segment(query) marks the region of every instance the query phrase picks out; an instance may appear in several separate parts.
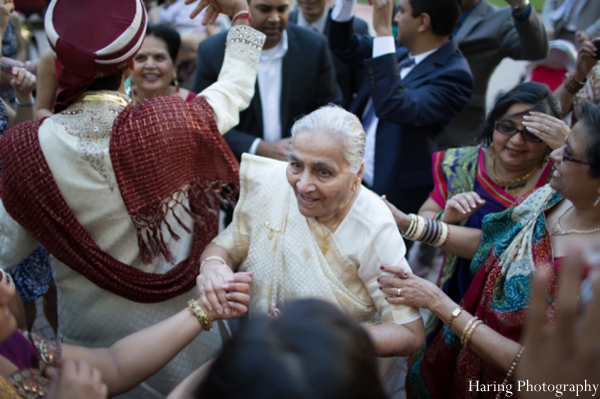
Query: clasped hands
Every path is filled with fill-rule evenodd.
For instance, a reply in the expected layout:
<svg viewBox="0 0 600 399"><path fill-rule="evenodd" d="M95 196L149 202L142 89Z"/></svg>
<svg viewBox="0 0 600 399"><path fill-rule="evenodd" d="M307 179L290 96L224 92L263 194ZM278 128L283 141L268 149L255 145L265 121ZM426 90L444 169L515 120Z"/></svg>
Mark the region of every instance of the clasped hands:
<svg viewBox="0 0 600 399"><path fill-rule="evenodd" d="M200 273L197 278L197 286L199 293L199 301L204 311L211 320L220 319L230 319L240 317L247 313L250 299L250 285L252 278L252 272L236 272L235 274L229 266L218 262L207 262L202 268Z"/></svg>

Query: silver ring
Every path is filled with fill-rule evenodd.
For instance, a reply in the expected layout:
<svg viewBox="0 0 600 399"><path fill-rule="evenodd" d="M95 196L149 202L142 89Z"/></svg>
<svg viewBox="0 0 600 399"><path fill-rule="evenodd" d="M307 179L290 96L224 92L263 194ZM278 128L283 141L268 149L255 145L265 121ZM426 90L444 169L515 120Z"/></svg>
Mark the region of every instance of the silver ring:
<svg viewBox="0 0 600 399"><path fill-rule="evenodd" d="M397 291L397 295L398 297L401 296L401 288L398 288Z"/></svg>
<svg viewBox="0 0 600 399"><path fill-rule="evenodd" d="M546 126L545 133L547 134L549 130L549 128L550 127Z"/></svg>

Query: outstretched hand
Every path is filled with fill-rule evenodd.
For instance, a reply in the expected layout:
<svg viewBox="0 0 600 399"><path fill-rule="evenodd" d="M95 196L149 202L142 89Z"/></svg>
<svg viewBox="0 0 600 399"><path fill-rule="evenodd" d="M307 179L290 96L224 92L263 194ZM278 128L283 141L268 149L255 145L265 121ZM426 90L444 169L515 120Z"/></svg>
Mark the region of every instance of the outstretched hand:
<svg viewBox="0 0 600 399"><path fill-rule="evenodd" d="M237 13L241 11L246 11L249 9L246 0L200 0L198 4L190 14L190 18L194 18L204 10L206 9L202 22L203 25L214 24L219 14L222 13L232 17ZM188 5L196 2L199 0L185 0L185 4Z"/></svg>
<svg viewBox="0 0 600 399"><path fill-rule="evenodd" d="M467 192L456 194L446 201L444 212L441 219L444 222L452 224L456 224L468 218L485 204L485 201L475 192Z"/></svg>

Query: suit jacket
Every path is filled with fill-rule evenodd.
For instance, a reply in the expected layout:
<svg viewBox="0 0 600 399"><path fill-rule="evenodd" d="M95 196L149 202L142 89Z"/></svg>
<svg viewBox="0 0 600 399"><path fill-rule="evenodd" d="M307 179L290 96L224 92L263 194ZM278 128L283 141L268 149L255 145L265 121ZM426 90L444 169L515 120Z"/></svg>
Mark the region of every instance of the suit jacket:
<svg viewBox="0 0 600 399"><path fill-rule="evenodd" d="M508 57L518 60L536 60L545 58L548 52L548 39L541 21L536 12L532 9L527 20L520 22L514 19L510 7L501 8L491 4L486 0L480 0L458 30L455 39L459 47L469 64L474 80L474 91L467 107L461 113L448 127L439 140L440 147L444 148L459 147L463 145L472 145L477 135L479 126L485 117L486 109L486 95L490 78L496 68L504 58Z"/></svg>
<svg viewBox="0 0 600 399"><path fill-rule="evenodd" d="M386 194L391 203L400 204L403 196L413 189L420 189L427 194L433 186L431 167L432 153L437 150L436 140L450 120L462 110L471 95L473 84L468 65L453 38L422 61L402 80L399 76L398 61L408 56L408 49L401 46L396 48L396 53L372 58L372 38L353 34L351 22L340 23L331 21L330 46L343 61L352 62L362 58L367 76L349 110L361 118L369 97L373 98L375 113L379 120L376 134L373 190L379 194Z"/></svg>
<svg viewBox="0 0 600 399"><path fill-rule="evenodd" d="M282 61L282 79L280 113L282 138L289 137L291 127L297 118L329 103L336 101L337 90L333 65L326 39L322 35L305 28L291 24L287 26L288 49ZM240 123L225 134L225 138L235 155L240 159L243 152L248 152L255 139L263 137L263 119L260 93L257 82L255 88L255 94L251 101L249 108L240 113ZM193 91L198 93L216 81L223 62L226 36L228 32L221 32L202 41L198 48L197 67L193 87Z"/></svg>
<svg viewBox="0 0 600 399"><path fill-rule="evenodd" d="M364 77L364 71L361 65L350 65L343 62L333 53L332 57L335 69L337 85L340 89L342 97L341 105L347 109L358 90ZM358 34L365 35L369 35L369 30L367 22L360 18L354 16L353 21L354 32ZM289 16L289 23L297 24L299 10L292 10ZM328 16L325 26L324 36L328 37L330 30L331 20ZM329 9L328 15L331 14L332 9Z"/></svg>
<svg viewBox="0 0 600 399"><path fill-rule="evenodd" d="M585 2L581 10L576 19L576 24L578 28L585 31L591 39L600 36L600 1L596 0L579 0ZM542 16L543 22L547 29L552 28L557 32L565 26L566 21L559 19L556 21L552 21L549 16L550 12L555 10L560 7L566 0L545 0L542 12Z"/></svg>

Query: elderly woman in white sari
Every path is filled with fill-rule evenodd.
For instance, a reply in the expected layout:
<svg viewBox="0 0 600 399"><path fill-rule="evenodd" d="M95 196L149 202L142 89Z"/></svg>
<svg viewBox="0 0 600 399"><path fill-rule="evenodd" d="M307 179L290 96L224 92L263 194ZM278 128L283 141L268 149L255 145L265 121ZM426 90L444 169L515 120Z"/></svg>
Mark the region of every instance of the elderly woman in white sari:
<svg viewBox="0 0 600 399"><path fill-rule="evenodd" d="M361 185L364 164L365 132L357 117L339 107L331 105L321 108L297 121L293 127L289 161L285 162L244 154L240 172L241 192L232 223L207 246L203 254L198 281L201 302L207 309L228 314L228 291L234 288L230 280L235 271L253 271L249 315L269 312L293 299L313 297L323 299L336 305L365 327L380 357L391 357L411 354L424 340L423 323L417 308L388 304L377 280L382 274L381 265L398 264L409 270L405 256L405 246L390 212L376 194ZM382 378L387 378L394 359L381 359ZM385 382L388 387L393 386L395 376Z"/></svg>

